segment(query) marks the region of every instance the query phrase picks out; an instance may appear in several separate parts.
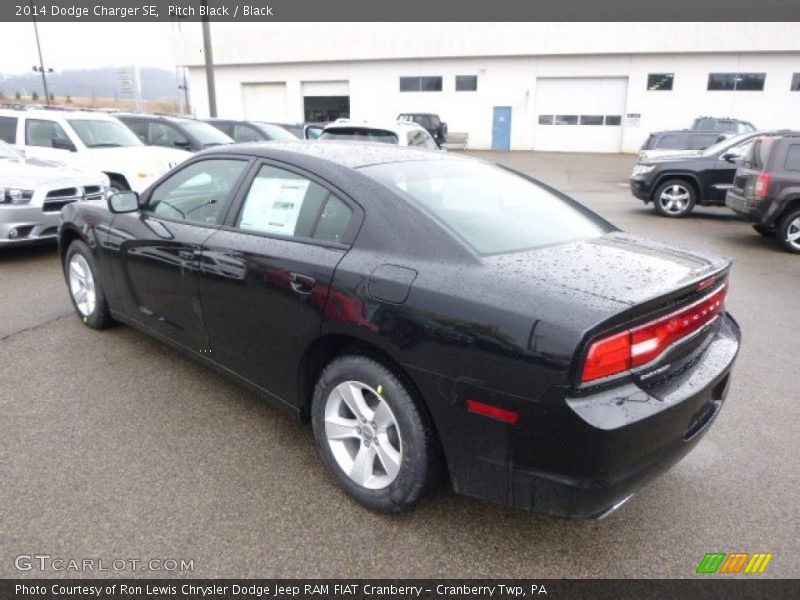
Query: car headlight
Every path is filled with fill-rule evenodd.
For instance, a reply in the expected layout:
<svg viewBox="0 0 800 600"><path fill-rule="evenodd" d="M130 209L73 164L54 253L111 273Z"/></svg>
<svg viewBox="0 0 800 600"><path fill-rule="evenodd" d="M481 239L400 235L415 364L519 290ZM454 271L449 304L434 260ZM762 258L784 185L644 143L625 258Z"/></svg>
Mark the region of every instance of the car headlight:
<svg viewBox="0 0 800 600"><path fill-rule="evenodd" d="M656 165L648 165L636 164L633 169L632 176L640 175L652 172L656 167Z"/></svg>
<svg viewBox="0 0 800 600"><path fill-rule="evenodd" d="M4 188L0 187L0 204L13 204L17 205L24 204L28 204L31 200L33 196L33 190L27 190L16 188Z"/></svg>

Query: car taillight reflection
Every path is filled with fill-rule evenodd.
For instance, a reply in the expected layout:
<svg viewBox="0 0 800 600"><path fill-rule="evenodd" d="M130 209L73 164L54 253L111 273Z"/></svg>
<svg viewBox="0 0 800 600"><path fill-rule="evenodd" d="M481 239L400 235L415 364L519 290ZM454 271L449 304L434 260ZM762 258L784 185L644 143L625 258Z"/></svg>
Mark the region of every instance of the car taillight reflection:
<svg viewBox="0 0 800 600"><path fill-rule="evenodd" d="M602 338L591 345L584 366L581 379L584 383L615 375L653 361L676 342L689 336L713 320L724 311L727 288L727 283L720 288L688 306L646 324Z"/></svg>

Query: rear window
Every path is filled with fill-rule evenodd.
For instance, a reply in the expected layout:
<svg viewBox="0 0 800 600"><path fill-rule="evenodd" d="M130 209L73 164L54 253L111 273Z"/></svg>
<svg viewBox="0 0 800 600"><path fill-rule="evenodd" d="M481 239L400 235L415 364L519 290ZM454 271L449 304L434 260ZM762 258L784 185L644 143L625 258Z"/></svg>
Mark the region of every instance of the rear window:
<svg viewBox="0 0 800 600"><path fill-rule="evenodd" d="M387 130L375 129L368 129L352 127L340 127L342 128L327 129L322 132L318 139L323 140L338 140L361 141L375 142L393 144L399 144L399 137L393 132Z"/></svg>
<svg viewBox="0 0 800 600"><path fill-rule="evenodd" d="M423 208L481 254L507 253L601 236L609 230L604 222L571 201L563 199L540 185L493 165L470 161L428 160L391 163L362 167L363 172L391 188Z"/></svg>
<svg viewBox="0 0 800 600"><path fill-rule="evenodd" d="M789 146L785 163L785 169L791 171L800 171L800 144L793 144Z"/></svg>
<svg viewBox="0 0 800 600"><path fill-rule="evenodd" d="M744 166L751 168L763 170L766 166L769 156L770 151L774 143L774 138L760 138L755 140L744 161Z"/></svg>
<svg viewBox="0 0 800 600"><path fill-rule="evenodd" d="M684 134L668 134L659 138L654 148L661 149L687 149L688 143L688 135Z"/></svg>

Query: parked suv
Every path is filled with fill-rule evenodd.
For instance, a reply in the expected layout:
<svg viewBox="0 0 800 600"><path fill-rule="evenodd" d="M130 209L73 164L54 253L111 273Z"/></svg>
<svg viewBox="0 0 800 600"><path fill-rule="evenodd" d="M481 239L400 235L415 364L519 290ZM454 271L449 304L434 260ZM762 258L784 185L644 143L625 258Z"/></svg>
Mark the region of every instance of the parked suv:
<svg viewBox="0 0 800 600"><path fill-rule="evenodd" d="M642 146L638 156L640 160L675 154L681 154L688 150L699 151L728 138L733 135L718 131L708 130L668 130L651 133Z"/></svg>
<svg viewBox="0 0 800 600"><path fill-rule="evenodd" d="M647 203L652 201L657 214L668 217L684 217L691 213L695 205L710 206L724 206L726 193L732 186L736 170L751 148L755 138L767 132L744 134L727 139L699 152L688 151L684 153L642 160L635 165L630 180L631 194Z"/></svg>
<svg viewBox="0 0 800 600"><path fill-rule="evenodd" d="M157 115L118 113L114 115L121 120L145 145L172 148L179 148L190 151L195 152L214 146L233 143L233 139L215 127L206 122L188 118Z"/></svg>
<svg viewBox="0 0 800 600"><path fill-rule="evenodd" d="M726 132L733 134L751 133L756 131L756 127L749 122L727 117L723 118L704 116L694 119L691 129L696 130L710 130Z"/></svg>
<svg viewBox="0 0 800 600"><path fill-rule="evenodd" d="M83 170L101 171L109 177L111 189L142 191L167 171L190 156L185 150L170 148L148 148L120 121L112 116L97 112L62 110L0 110L0 138L24 153L26 157L43 159L73 166Z"/></svg>
<svg viewBox="0 0 800 600"><path fill-rule="evenodd" d="M789 252L800 253L800 131L760 137L755 140L749 152L736 172L732 188L726 194L726 205L750 222L759 233L766 236L775 236Z"/></svg>
<svg viewBox="0 0 800 600"><path fill-rule="evenodd" d="M374 142L416 147L429 150L437 150L438 146L427 130L413 122L407 121L401 121L386 124L365 122L358 122L347 119L340 119L325 126L318 140L342 140L351 141Z"/></svg>
<svg viewBox="0 0 800 600"><path fill-rule="evenodd" d="M398 121L407 121L416 123L428 131L440 147L446 140L447 128L447 124L441 121L437 114L427 113L400 113L397 118Z"/></svg>

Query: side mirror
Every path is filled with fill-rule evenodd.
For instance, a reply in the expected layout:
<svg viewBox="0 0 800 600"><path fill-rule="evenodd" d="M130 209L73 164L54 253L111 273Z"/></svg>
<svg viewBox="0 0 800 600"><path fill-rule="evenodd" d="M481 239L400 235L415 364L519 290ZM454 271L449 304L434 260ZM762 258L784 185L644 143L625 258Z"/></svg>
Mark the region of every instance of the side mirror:
<svg viewBox="0 0 800 600"><path fill-rule="evenodd" d="M109 196L107 202L110 211L115 214L135 212L139 209L139 194L133 191L120 191Z"/></svg>
<svg viewBox="0 0 800 600"><path fill-rule="evenodd" d="M66 150L73 152L77 151L74 145L69 139L56 138L51 140L52 148Z"/></svg>

